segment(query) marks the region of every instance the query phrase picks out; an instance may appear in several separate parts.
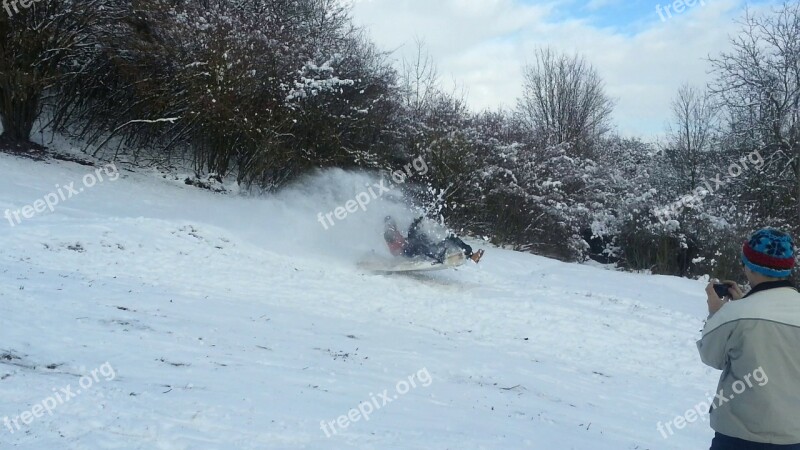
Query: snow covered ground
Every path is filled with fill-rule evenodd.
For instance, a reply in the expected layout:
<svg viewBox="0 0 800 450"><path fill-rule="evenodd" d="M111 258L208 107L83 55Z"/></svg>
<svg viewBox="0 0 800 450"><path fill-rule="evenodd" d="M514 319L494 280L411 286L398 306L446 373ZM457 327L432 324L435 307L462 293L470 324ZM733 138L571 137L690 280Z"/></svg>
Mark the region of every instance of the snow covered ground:
<svg viewBox="0 0 800 450"><path fill-rule="evenodd" d="M316 216L343 204L371 182L368 176L332 171L310 178L279 195L259 198L218 194L185 185L150 172L121 170L88 188L82 180L96 169L70 162L38 162L0 154L0 212L22 208L72 183L77 193L49 210L12 226L6 217L0 224L0 421L0 449L231 449L302 448L449 449L706 449L713 433L701 419L665 437L656 428L705 400L715 387L718 373L701 365L694 344L706 314L702 283L679 278L623 273L489 247L481 265L423 275L372 275L356 268L357 260L372 249L382 253L381 218L389 211L400 213L392 202L380 200L324 231Z"/></svg>

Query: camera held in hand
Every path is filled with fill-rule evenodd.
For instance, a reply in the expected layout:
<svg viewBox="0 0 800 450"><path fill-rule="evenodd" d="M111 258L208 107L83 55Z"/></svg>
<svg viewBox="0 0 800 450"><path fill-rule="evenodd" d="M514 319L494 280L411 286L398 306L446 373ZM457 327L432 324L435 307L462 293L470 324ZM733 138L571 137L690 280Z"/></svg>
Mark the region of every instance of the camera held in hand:
<svg viewBox="0 0 800 450"><path fill-rule="evenodd" d="M731 292L730 294L729 288L732 287L728 284L722 283L717 283L715 284L714 285L714 289L717 295L721 298L727 297L731 297Z"/></svg>

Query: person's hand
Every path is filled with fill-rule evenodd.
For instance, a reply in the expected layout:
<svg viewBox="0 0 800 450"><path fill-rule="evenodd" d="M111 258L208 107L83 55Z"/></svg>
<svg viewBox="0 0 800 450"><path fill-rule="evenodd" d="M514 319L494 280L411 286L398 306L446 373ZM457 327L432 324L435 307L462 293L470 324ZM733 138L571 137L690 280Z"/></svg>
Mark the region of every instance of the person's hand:
<svg viewBox="0 0 800 450"><path fill-rule="evenodd" d="M710 315L712 315L719 311L726 302L715 293L714 284L718 283L718 280L712 278L706 288L708 309Z"/></svg>
<svg viewBox="0 0 800 450"><path fill-rule="evenodd" d="M740 286L735 281L729 280L726 280L719 282L727 285L731 300L738 300L744 297L744 293L742 291Z"/></svg>

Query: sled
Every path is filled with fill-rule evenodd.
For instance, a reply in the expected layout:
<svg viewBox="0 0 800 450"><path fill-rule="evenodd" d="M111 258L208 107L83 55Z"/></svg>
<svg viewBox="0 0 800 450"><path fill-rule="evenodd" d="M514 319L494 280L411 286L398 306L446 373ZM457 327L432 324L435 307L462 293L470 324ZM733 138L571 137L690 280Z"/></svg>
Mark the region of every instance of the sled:
<svg viewBox="0 0 800 450"><path fill-rule="evenodd" d="M361 261L358 265L360 268L376 272L390 273L397 272L420 272L445 270L455 268L464 264L468 260L461 251L452 253L446 257L444 263L440 263L427 258L407 258L403 257L385 258L374 256Z"/></svg>

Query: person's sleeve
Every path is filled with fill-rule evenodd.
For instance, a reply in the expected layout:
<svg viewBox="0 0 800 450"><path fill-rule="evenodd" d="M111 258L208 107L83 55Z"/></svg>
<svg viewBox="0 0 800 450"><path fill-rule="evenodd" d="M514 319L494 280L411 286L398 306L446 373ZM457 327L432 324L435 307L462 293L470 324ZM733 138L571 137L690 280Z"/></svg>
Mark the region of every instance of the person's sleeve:
<svg viewBox="0 0 800 450"><path fill-rule="evenodd" d="M733 321L714 320L717 319L722 319L721 314L717 314L708 320L703 331L703 335L701 339L697 341L697 346L702 362L709 366L722 371L728 363L728 358L729 352L734 344L734 336L737 322Z"/></svg>

